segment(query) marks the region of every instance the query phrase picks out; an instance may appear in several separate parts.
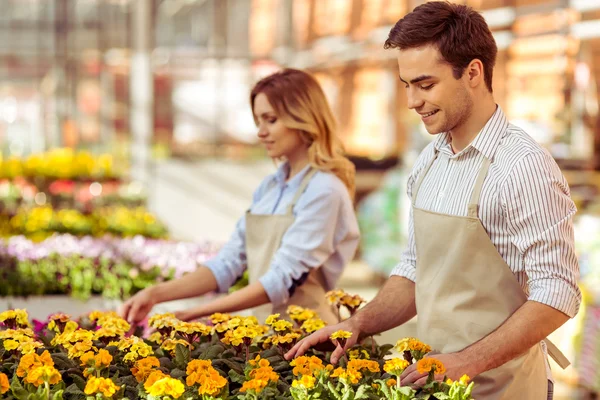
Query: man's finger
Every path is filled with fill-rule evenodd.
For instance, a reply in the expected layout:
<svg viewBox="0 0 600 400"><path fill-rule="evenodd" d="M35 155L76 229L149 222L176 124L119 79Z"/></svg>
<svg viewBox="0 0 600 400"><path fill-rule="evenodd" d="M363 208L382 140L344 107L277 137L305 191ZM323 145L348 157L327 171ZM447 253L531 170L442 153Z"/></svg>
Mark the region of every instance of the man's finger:
<svg viewBox="0 0 600 400"><path fill-rule="evenodd" d="M345 354L345 350L342 347L338 346L337 346L335 350L332 354L330 358L331 365L332 364L337 365L338 362L341 357Z"/></svg>
<svg viewBox="0 0 600 400"><path fill-rule="evenodd" d="M288 360L304 355L308 350L316 344L320 342L319 333L315 333L303 339L294 346L285 356Z"/></svg>
<svg viewBox="0 0 600 400"><path fill-rule="evenodd" d="M411 364L404 370L400 377L401 381L402 381L416 369L416 368L415 364Z"/></svg>
<svg viewBox="0 0 600 400"><path fill-rule="evenodd" d="M425 378L429 375L420 373L417 371L413 371L405 377L401 379L401 384L404 385L415 383L424 376Z"/></svg>
<svg viewBox="0 0 600 400"><path fill-rule="evenodd" d="M417 380L414 384L414 386L419 387L419 388L424 386L427 383L428 375Z"/></svg>

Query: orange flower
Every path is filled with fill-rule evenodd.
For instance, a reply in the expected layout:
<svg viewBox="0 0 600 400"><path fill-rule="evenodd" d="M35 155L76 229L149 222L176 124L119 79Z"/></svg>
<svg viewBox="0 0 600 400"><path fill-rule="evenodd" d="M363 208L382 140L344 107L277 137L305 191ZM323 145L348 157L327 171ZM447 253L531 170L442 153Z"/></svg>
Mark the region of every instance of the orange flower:
<svg viewBox="0 0 600 400"><path fill-rule="evenodd" d="M427 357L417 362L417 372L424 374L428 373L432 371L437 374L444 374L446 370L443 364L439 360L432 358Z"/></svg>
<svg viewBox="0 0 600 400"><path fill-rule="evenodd" d="M0 373L0 394L3 394L7 392L10 388L10 386L8 378L6 374L2 373Z"/></svg>

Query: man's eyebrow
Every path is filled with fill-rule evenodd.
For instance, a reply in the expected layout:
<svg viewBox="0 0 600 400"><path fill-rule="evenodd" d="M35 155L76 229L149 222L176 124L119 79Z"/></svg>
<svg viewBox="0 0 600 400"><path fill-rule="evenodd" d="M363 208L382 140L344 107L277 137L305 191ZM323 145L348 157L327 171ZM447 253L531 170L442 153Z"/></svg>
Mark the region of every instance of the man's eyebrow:
<svg viewBox="0 0 600 400"><path fill-rule="evenodd" d="M426 75L421 75L415 78L410 81L411 84L415 84L425 80L432 79L433 77L434 76ZM400 79L403 83L408 84L407 82L400 77Z"/></svg>

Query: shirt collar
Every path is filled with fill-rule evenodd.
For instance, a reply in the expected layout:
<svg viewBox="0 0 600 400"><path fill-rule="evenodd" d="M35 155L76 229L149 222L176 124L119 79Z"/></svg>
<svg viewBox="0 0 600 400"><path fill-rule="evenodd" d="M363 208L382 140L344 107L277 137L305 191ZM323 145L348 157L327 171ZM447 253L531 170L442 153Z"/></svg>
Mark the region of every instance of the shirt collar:
<svg viewBox="0 0 600 400"><path fill-rule="evenodd" d="M308 172L311 167L310 164L305 167L291 179L286 182L286 179L289 173L290 168L288 162L286 161L279 166L275 174L275 179L277 183L281 186L287 185L288 188L295 188L299 187L304 177Z"/></svg>
<svg viewBox="0 0 600 400"><path fill-rule="evenodd" d="M461 153L472 147L477 150L490 160L493 158L502 138L505 136L507 128L509 124L507 119L500 106L497 106L496 110L492 116L487 122L469 146L462 151ZM451 139L450 132L440 133L434 144L435 148L438 152L447 149L452 155L451 144Z"/></svg>

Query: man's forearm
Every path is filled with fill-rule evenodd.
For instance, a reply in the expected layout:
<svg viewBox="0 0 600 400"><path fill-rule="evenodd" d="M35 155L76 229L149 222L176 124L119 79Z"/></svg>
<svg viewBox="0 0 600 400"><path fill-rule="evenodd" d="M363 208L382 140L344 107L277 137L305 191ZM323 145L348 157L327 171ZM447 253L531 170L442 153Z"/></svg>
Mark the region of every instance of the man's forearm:
<svg viewBox="0 0 600 400"><path fill-rule="evenodd" d="M497 329L484 338L458 353L466 359L473 363L478 374L496 368L526 352L530 348L544 339L567 321L569 317L563 313L549 306L533 301L528 301L522 306Z"/></svg>
<svg viewBox="0 0 600 400"><path fill-rule="evenodd" d="M178 279L158 284L151 288L152 296L156 299L156 303L160 303L168 301L197 297L218 289L218 285L214 275L210 269L204 266L199 266L197 270L187 274Z"/></svg>
<svg viewBox="0 0 600 400"><path fill-rule="evenodd" d="M364 337L383 332L398 326L408 321L416 315L415 294L415 283L403 277L397 276L391 276L374 299L370 302L353 317L360 330L362 336Z"/></svg>

